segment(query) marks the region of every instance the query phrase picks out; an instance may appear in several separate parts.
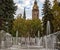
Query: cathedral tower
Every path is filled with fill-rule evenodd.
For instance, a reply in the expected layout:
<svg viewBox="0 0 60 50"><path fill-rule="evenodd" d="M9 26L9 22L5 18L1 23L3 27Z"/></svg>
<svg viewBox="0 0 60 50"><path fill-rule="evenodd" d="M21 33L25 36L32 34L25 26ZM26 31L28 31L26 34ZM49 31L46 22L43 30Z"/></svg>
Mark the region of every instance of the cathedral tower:
<svg viewBox="0 0 60 50"><path fill-rule="evenodd" d="M26 19L26 18L25 7L24 10L23 18Z"/></svg>
<svg viewBox="0 0 60 50"><path fill-rule="evenodd" d="M39 9L37 3L37 1L35 0L32 11L32 19L39 19Z"/></svg>

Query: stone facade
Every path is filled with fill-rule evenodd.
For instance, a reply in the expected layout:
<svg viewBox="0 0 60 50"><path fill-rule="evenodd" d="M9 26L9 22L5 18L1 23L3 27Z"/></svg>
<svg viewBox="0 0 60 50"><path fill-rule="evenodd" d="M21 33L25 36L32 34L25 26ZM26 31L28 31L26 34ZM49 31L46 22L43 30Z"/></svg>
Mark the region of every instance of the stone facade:
<svg viewBox="0 0 60 50"><path fill-rule="evenodd" d="M32 11L32 19L38 19L39 17L39 8L37 4L37 1L35 0Z"/></svg>

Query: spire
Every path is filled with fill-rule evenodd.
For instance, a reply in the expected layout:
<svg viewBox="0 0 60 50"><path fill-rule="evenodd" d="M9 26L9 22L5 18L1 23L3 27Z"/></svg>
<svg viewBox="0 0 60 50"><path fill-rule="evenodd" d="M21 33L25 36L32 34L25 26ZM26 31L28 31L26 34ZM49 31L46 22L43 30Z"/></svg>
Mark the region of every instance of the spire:
<svg viewBox="0 0 60 50"><path fill-rule="evenodd" d="M35 0L34 4L37 4L37 0Z"/></svg>
<svg viewBox="0 0 60 50"><path fill-rule="evenodd" d="M34 11L34 9L37 10L38 10L37 0L34 1L33 9Z"/></svg>
<svg viewBox="0 0 60 50"><path fill-rule="evenodd" d="M23 18L26 19L26 18L25 7L24 9L24 13Z"/></svg>

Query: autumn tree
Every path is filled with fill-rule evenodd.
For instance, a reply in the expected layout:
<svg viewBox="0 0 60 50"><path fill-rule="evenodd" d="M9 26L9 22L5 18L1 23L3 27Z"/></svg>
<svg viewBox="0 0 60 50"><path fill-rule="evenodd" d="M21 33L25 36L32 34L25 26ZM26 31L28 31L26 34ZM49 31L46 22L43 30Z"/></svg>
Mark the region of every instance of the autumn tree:
<svg viewBox="0 0 60 50"><path fill-rule="evenodd" d="M58 0L54 0L54 4L52 8L53 9L52 13L53 11L54 19L53 23L54 27L54 32L59 31L60 29L60 7L58 2L56 1Z"/></svg>
<svg viewBox="0 0 60 50"><path fill-rule="evenodd" d="M15 33L12 34L15 36L16 36L16 31L18 30L19 36L24 36L24 34L27 35L24 33L27 33L26 29L25 20L21 18L17 18L17 20L16 18L14 22L13 20L13 31L15 31Z"/></svg>
<svg viewBox="0 0 60 50"><path fill-rule="evenodd" d="M38 31L42 32L41 31L41 21L39 19L29 20L25 20L24 18L17 17L17 19L15 19L14 23L13 21L13 29L16 33L17 29L19 33L19 36L28 37L28 36L33 37L35 36L33 35L37 36L38 35ZM15 36L15 33L12 34ZM12 30L12 32L13 32L13 31Z"/></svg>
<svg viewBox="0 0 60 50"><path fill-rule="evenodd" d="M41 33L41 28L42 28L40 19L33 19L31 22L31 29L32 33L31 36L33 33L33 36L38 36L38 31ZM41 35L41 34L40 34L40 35Z"/></svg>

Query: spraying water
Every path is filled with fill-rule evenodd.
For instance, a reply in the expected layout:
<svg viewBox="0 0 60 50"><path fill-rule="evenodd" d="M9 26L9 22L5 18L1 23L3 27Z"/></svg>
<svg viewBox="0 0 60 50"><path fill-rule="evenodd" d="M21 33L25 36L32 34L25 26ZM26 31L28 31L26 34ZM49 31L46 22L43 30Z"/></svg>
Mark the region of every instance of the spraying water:
<svg viewBox="0 0 60 50"><path fill-rule="evenodd" d="M50 21L47 21L47 24L46 33L48 36L51 32L50 27ZM45 40L45 42L46 50L48 49L48 37L46 35Z"/></svg>
<svg viewBox="0 0 60 50"><path fill-rule="evenodd" d="M45 41L46 50L48 50L48 48L55 50L54 49L54 40L51 40L53 37L50 36L51 32L51 31L50 27L51 29L50 25L50 21L47 21L47 23L46 34L47 36L44 37Z"/></svg>
<svg viewBox="0 0 60 50"><path fill-rule="evenodd" d="M37 45L40 46L40 32L38 30L38 36Z"/></svg>
<svg viewBox="0 0 60 50"><path fill-rule="evenodd" d="M16 31L16 46L18 43L18 31Z"/></svg>
<svg viewBox="0 0 60 50"><path fill-rule="evenodd" d="M46 32L47 35L51 33L50 26L50 21L47 21L47 25Z"/></svg>

